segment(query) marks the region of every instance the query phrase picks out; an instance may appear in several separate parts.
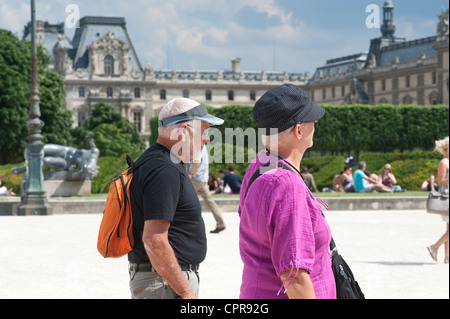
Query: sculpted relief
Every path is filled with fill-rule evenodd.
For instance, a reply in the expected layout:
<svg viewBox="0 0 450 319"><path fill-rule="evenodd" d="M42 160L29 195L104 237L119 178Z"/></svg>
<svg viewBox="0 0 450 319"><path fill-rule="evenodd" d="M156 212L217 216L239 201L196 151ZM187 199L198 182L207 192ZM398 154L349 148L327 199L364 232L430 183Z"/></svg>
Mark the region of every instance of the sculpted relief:
<svg viewBox="0 0 450 319"><path fill-rule="evenodd" d="M129 54L130 46L126 43L117 39L112 32L108 32L104 37L94 42L88 47L89 55L89 64L91 69L92 75L112 75L129 76Z"/></svg>

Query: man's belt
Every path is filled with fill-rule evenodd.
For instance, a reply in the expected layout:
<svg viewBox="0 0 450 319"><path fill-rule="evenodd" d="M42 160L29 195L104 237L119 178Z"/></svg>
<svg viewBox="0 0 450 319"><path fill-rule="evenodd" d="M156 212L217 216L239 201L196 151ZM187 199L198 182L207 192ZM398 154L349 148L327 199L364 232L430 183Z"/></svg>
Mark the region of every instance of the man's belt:
<svg viewBox="0 0 450 319"><path fill-rule="evenodd" d="M129 265L129 269L130 271L141 272L150 272L157 273L156 269L150 264L140 264L130 263ZM182 271L192 271L197 272L199 269L199 265L188 265L180 264L180 267Z"/></svg>

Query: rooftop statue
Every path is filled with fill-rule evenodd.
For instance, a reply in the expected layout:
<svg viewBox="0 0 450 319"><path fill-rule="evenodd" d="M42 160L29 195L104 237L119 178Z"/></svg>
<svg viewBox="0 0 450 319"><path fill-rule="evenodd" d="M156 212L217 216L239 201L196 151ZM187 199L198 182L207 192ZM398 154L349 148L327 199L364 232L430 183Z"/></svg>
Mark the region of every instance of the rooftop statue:
<svg viewBox="0 0 450 319"><path fill-rule="evenodd" d="M439 21L440 19L437 29L437 35L448 35L449 33L449 12L448 8L446 11L443 7L441 10L442 11L440 15L438 15Z"/></svg>
<svg viewBox="0 0 450 319"><path fill-rule="evenodd" d="M97 165L97 161L100 153L93 140L93 134L88 134L86 138L89 149L77 149L73 147L54 144L46 144L44 147L44 151L43 166L59 171L67 171L66 180L81 180L92 179L97 177L99 169ZM27 169L26 164L11 169L14 174L20 174L26 172Z"/></svg>

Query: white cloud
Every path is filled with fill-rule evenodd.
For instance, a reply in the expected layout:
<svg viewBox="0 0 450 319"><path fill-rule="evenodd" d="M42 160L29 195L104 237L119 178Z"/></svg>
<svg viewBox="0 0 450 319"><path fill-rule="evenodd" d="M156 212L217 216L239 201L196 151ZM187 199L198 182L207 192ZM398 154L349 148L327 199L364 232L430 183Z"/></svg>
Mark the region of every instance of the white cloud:
<svg viewBox="0 0 450 319"><path fill-rule="evenodd" d="M247 1L242 1L243 4L250 6L256 9L257 12L266 13L267 13L269 17L276 16L280 17L282 23L287 23L291 20L292 14L293 13L287 13L283 10L277 6L274 0L245 0Z"/></svg>
<svg viewBox="0 0 450 319"><path fill-rule="evenodd" d="M18 33L20 39L22 35L22 31L24 27L23 21L29 20L30 14L30 5L25 3L20 3L20 5L15 4L10 6L8 3L2 1L0 4L0 28L2 28L10 30L14 33Z"/></svg>
<svg viewBox="0 0 450 319"><path fill-rule="evenodd" d="M353 21L345 21L335 27L325 27L321 20L329 19L331 14L338 13L322 11L322 6L312 1L305 7L293 3L291 7L283 6L283 0L138 0L126 1L110 0L39 0L37 4L37 18L54 23L62 22L66 19L65 7L70 3L79 4L81 16L117 16L126 18L127 30L143 66L147 60L157 69L169 67L178 68L229 68L230 60L238 56L242 58L242 69L269 70L275 65L278 70L295 71L299 72L308 71L313 72L315 67L323 64L327 59L368 50L371 38L379 36L379 32L370 32L357 26L352 29ZM396 14L397 35L412 39L434 35L437 21L434 15L424 18L419 11L414 18L406 17ZM29 5L27 1L0 0L0 28L6 28L20 34L24 26L29 20ZM240 22L236 19L242 11L251 15L253 10L256 16L267 17L271 24L264 26L264 21L257 25L246 24L245 16ZM316 10L317 19L309 19L303 14L315 14L310 10ZM68 37L73 36L73 30L66 30ZM354 30L350 35L347 30Z"/></svg>

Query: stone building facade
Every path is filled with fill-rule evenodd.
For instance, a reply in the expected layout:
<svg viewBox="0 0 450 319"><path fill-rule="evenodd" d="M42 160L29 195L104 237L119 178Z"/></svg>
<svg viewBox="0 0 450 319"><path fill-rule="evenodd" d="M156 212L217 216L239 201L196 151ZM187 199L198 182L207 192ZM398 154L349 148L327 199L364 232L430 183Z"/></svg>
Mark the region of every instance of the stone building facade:
<svg viewBox="0 0 450 319"><path fill-rule="evenodd" d="M76 31L71 41L64 34L64 24L51 25L46 22L38 22L37 34L41 44L45 46L52 59L54 70L64 76L66 92L65 101L65 108L73 112L74 125L78 127L89 114L92 107L99 102L105 102L111 105L125 117L135 124L142 137L147 141L150 134L149 119L159 113L160 109L170 100L177 97L187 97L214 107L235 104L251 105L268 90L284 83L292 83L303 87L307 82L309 74L268 71L241 71L239 57L232 61L230 70L154 70L149 62L142 67L126 28L125 18L103 17L85 17L80 20L80 27ZM25 27L24 39L29 36Z"/></svg>
<svg viewBox="0 0 450 319"><path fill-rule="evenodd" d="M416 104L420 105L449 104L449 34L448 27L449 11L442 10L439 19L436 35L410 41L395 36L394 7L391 0L386 0L383 9L383 24L381 28L381 37L372 39L368 52L328 60L325 65L318 68L305 88L316 103L326 103L335 105L357 103L378 104L382 103L397 104Z"/></svg>
<svg viewBox="0 0 450 319"><path fill-rule="evenodd" d="M361 103L377 104L382 103L430 105L440 103L449 104L449 31L448 27L449 11L441 10L436 35L410 41L395 37L394 8L391 0L386 0L383 9L383 24L381 28L381 37L371 40L369 51L328 60L325 65L317 68L311 79L309 74L268 71L241 71L239 58L233 59L229 70L154 70L150 63L141 64L126 28L125 18L111 17L83 17L71 41L64 34L64 23L52 25L47 22L37 21L37 39L47 50L52 60L52 68L64 77L66 91L65 108L73 112L74 126L79 126L95 104L105 102L111 105L125 117L135 124L142 137L147 141L150 134L149 120L171 99L177 97L188 97L202 103L216 107L232 104L252 105L268 90L285 83L292 83L305 89L316 103L342 104ZM29 38L30 28L28 24L24 32L24 39Z"/></svg>

